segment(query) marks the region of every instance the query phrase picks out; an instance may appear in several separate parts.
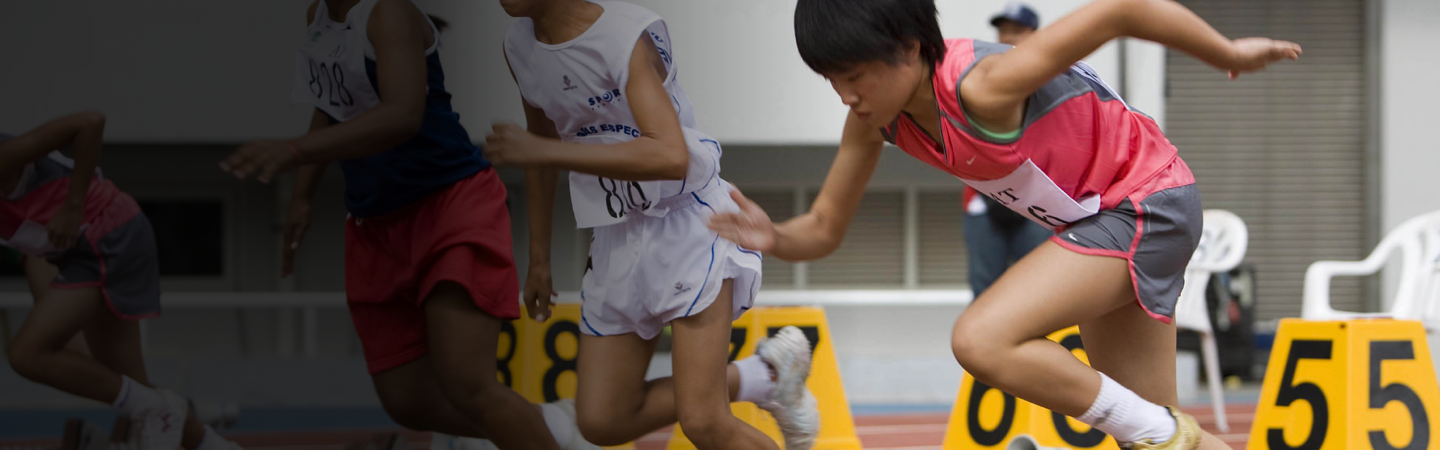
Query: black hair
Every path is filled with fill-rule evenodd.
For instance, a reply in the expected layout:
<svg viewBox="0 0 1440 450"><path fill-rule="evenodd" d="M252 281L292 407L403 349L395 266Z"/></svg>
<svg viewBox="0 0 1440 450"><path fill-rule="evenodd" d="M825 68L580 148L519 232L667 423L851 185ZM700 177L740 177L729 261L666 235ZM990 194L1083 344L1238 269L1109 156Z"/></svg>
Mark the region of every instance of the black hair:
<svg viewBox="0 0 1440 450"><path fill-rule="evenodd" d="M434 25L438 31L443 32L449 27L449 22L437 16L433 15L427 15L429 19Z"/></svg>
<svg viewBox="0 0 1440 450"><path fill-rule="evenodd" d="M945 55L946 48L939 24L934 0L798 0L794 20L797 45L802 58L811 69L820 74L843 72L863 62L882 61L891 64L898 63L901 51L912 42L918 43L920 55L933 69Z"/></svg>

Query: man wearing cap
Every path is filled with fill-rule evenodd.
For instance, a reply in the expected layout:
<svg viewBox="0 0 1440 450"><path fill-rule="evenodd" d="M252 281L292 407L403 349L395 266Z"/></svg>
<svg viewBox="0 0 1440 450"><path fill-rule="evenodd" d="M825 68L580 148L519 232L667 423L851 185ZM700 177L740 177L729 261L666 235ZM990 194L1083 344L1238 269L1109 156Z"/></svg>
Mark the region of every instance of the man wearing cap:
<svg viewBox="0 0 1440 450"><path fill-rule="evenodd" d="M1039 18L1037 13L1030 7L1022 3L1013 2L1006 5L1005 9L993 16L989 22L997 29L997 42L1009 45L1016 45L1035 32L1039 27Z"/></svg>
<svg viewBox="0 0 1440 450"><path fill-rule="evenodd" d="M982 194L978 196L973 189L966 187L962 196L962 202L966 211L962 225L968 252L970 285L976 298L987 288L1011 265L1049 238L1052 233ZM1003 10L992 17L990 23L996 28L999 42L1015 46L1034 33L1039 26L1039 15L1029 6L1019 3L1010 3Z"/></svg>

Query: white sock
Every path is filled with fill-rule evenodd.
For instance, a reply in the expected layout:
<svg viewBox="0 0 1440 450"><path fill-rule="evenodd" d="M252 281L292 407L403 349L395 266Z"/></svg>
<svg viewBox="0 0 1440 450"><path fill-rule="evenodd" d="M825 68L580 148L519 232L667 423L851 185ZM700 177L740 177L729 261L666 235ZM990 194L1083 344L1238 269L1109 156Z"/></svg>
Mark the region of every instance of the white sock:
<svg viewBox="0 0 1440 450"><path fill-rule="evenodd" d="M122 374L122 385L119 393L112 403L113 407L128 415L134 415L138 412L144 412L160 410L166 407L166 403L163 397L154 389L143 385Z"/></svg>
<svg viewBox="0 0 1440 450"><path fill-rule="evenodd" d="M1177 426L1176 421L1166 408L1147 401L1101 372L1102 384L1100 392L1092 405L1078 420L1103 431L1122 443L1131 443L1146 440L1152 443L1162 443L1172 438L1176 432Z"/></svg>
<svg viewBox="0 0 1440 450"><path fill-rule="evenodd" d="M738 360L733 363L736 367L739 375L739 390L736 401L743 402L761 403L767 400L775 386L775 382L771 377L770 367L757 354L750 357Z"/></svg>
<svg viewBox="0 0 1440 450"><path fill-rule="evenodd" d="M573 440L577 431L576 426L573 419L568 415L557 405L548 403L538 405L545 420L547 427L558 444L564 446L568 444Z"/></svg>

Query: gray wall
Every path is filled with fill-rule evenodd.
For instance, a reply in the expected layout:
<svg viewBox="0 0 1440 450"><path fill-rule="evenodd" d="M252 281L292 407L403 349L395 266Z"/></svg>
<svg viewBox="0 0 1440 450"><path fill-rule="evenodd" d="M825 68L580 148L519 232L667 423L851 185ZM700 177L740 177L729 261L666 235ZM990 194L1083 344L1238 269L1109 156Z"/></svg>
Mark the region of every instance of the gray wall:
<svg viewBox="0 0 1440 450"><path fill-rule="evenodd" d="M280 312L275 308L201 308L172 306L160 318L145 322L147 357L155 380L202 401L237 401L253 406L306 405L371 405L375 402L350 320L343 307L318 309L318 354L313 358L286 356L281 349L281 327L299 311ZM298 291L334 292L343 290L343 184L338 167L329 169L314 202L312 225L297 256L297 273L291 286L278 279L280 228L289 201L280 197L286 183L263 184L237 181L219 171L216 164L233 146L164 146L120 145L108 147L102 165L107 176L136 198L217 197L227 200L228 272L226 277L191 279L166 278L162 282L168 297L200 291L274 292L292 288ZM726 148L724 176L742 189L789 189L798 186L819 187L836 151L819 147L730 147ZM885 376L872 370L878 354L893 359L897 366L958 373L944 339L919 338L899 352L867 333L835 333L837 351L857 384ZM568 189L562 182L556 198L552 264L557 291L578 291L585 249L569 208ZM937 315L934 307L878 313L864 308L838 308L830 313L835 329L869 329L878 333L933 322L929 334L944 335L956 311ZM875 188L891 188L910 185L959 190L959 182L890 147L870 185ZM0 408L95 406L19 379L9 370L0 370L0 391L18 393L0 397ZM522 279L529 260L523 173L514 170L500 171L509 189L516 260ZM12 331L18 329L28 311L11 308L8 315ZM13 292L24 292L23 279L0 280L0 288Z"/></svg>

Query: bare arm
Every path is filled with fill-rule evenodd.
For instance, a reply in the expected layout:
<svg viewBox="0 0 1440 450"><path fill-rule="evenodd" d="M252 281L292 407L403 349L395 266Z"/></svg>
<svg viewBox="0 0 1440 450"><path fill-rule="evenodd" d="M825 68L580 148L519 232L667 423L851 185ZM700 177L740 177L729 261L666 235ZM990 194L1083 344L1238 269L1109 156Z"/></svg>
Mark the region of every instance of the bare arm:
<svg viewBox="0 0 1440 450"><path fill-rule="evenodd" d="M294 257L308 229L312 215L312 200L329 162L319 162L299 166L297 171L292 193L288 217L283 231L281 276L286 278L294 272ZM328 117L317 108L312 114L309 130L313 132L329 126Z"/></svg>
<svg viewBox="0 0 1440 450"><path fill-rule="evenodd" d="M558 170L547 166L526 167L526 189L530 242L529 255L530 261L522 294L522 298L532 318L542 322L549 318L551 297L558 295L554 290L550 263L553 226L553 216ZM556 127L543 110L532 106L522 99L522 106L526 115L528 132L535 136L559 140ZM486 155L493 159L492 148L486 147ZM507 67L510 61L506 55ZM512 80L514 74L511 68Z"/></svg>
<svg viewBox="0 0 1440 450"><path fill-rule="evenodd" d="M98 112L91 111L73 114L50 121L31 131L0 144L0 170L7 174L14 174L10 178L16 180L24 165L43 157L52 151L67 146L73 146L74 165L64 203L47 224L52 244L59 248L67 248L71 246L81 224L89 187L93 179L101 155L106 117ZM14 186L5 186L12 191Z"/></svg>
<svg viewBox="0 0 1440 450"><path fill-rule="evenodd" d="M622 180L640 181L684 178L688 172L689 154L677 113L663 85L666 74L657 49L648 37L642 37L637 43L631 58L625 99L634 114L640 133L638 138L623 143L604 145L600 151L595 144L578 144L561 142L557 137L542 137L526 133L513 125L503 124L494 126L494 134L487 137L487 153L496 164L526 166L548 166Z"/></svg>
<svg viewBox="0 0 1440 450"><path fill-rule="evenodd" d="M550 259L553 217L553 212L558 175L558 170L552 167L526 167L526 189L529 213L530 243L530 262L532 266L539 264L549 265ZM525 108L528 131L538 136L558 139L553 123L545 116L544 112L527 104Z"/></svg>
<svg viewBox="0 0 1440 450"><path fill-rule="evenodd" d="M73 145L75 165L73 174L84 174L88 176L71 177L70 190L65 203L83 206L87 190L100 156L106 117L99 112L89 111L69 115L52 120L24 134L0 143L0 172L17 176L26 164L44 157L54 150Z"/></svg>
<svg viewBox="0 0 1440 450"><path fill-rule="evenodd" d="M967 112L983 126L998 131L1019 129L1026 98L1075 63L1107 42L1120 37L1133 37L1153 41L1187 53L1209 64L1231 72L1232 77L1244 72L1254 71L1281 59L1297 59L1300 53L1299 45L1266 39L1246 39L1231 41L1185 7L1172 0L1098 0L1081 8L1040 31L1012 50L982 59L961 82L960 90Z"/></svg>
<svg viewBox="0 0 1440 450"><path fill-rule="evenodd" d="M818 259L833 253L840 245L864 195L866 186L872 175L882 151L884 142L879 132L852 115L847 120L837 156L815 201L808 212L779 224L771 225L768 217L756 204L737 193L731 193L741 206L741 213L718 214L712 217L710 226L722 236L746 247L770 253L779 258L790 261L802 261Z"/></svg>
<svg viewBox="0 0 1440 450"><path fill-rule="evenodd" d="M292 196L292 203L302 201L308 204L312 200L325 171L330 163L326 161L300 165L297 171ZM318 109L314 109L308 130L312 133L330 127L328 117Z"/></svg>
<svg viewBox="0 0 1440 450"><path fill-rule="evenodd" d="M526 168L526 185L530 238L530 262L532 269L539 264L545 267L548 276L553 224L553 211L558 173L554 167L538 166ZM522 107L526 115L527 132L535 136L555 140L559 139L555 124L546 115L544 111L531 105L522 98ZM486 156L494 162L496 150L487 145ZM504 55L509 68L508 53ZM516 77L511 67L512 81Z"/></svg>
<svg viewBox="0 0 1440 450"><path fill-rule="evenodd" d="M530 240L529 256L530 261L523 291L523 299L532 318L542 322L550 316L551 299L558 294L553 287L551 259L553 224L553 211L559 171L551 166L526 167L526 185ZM554 139L558 139L554 124L545 115L543 111L525 104L528 131L536 135Z"/></svg>

